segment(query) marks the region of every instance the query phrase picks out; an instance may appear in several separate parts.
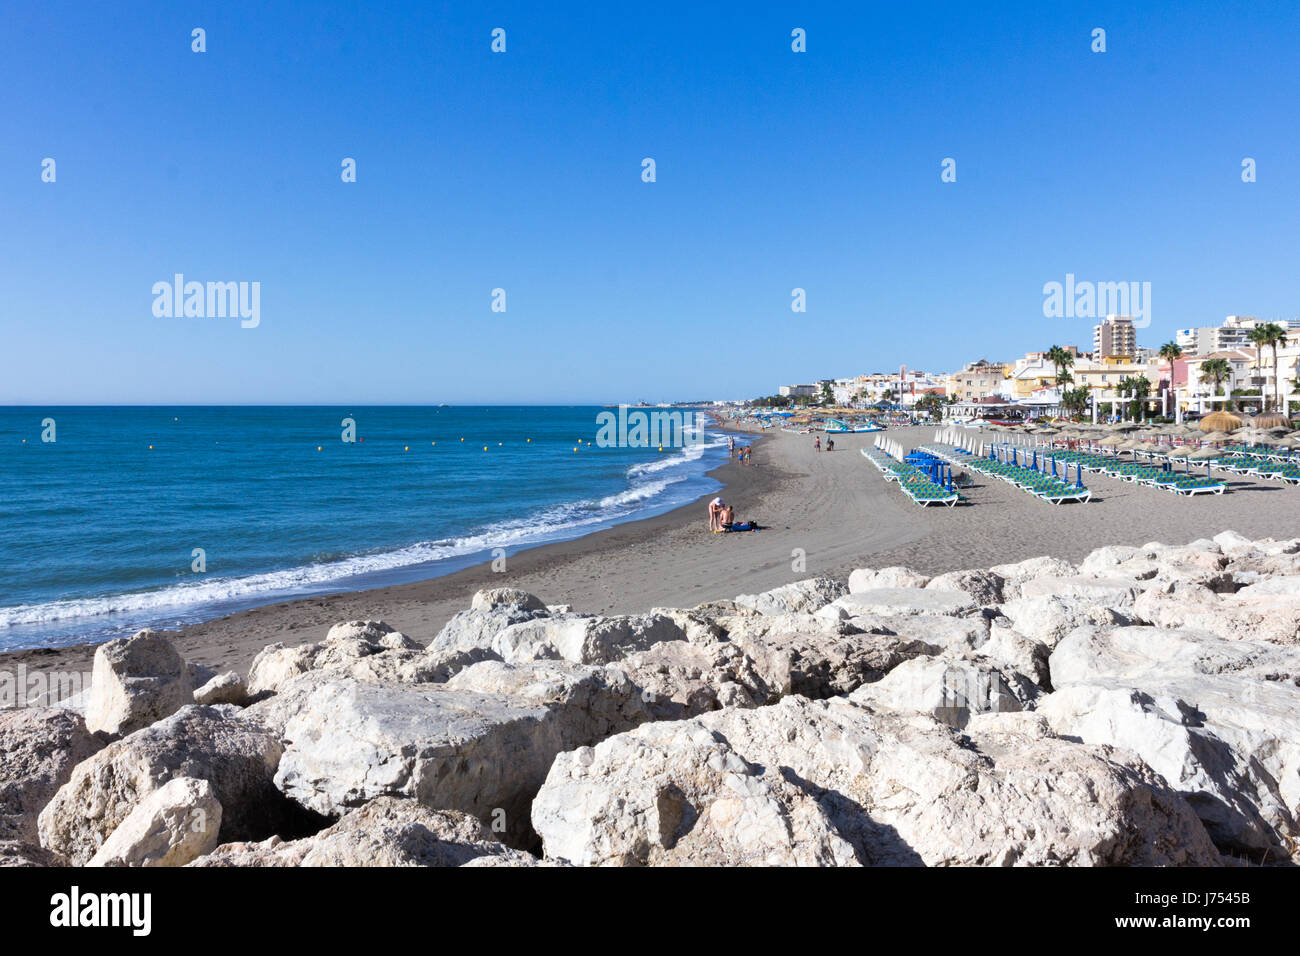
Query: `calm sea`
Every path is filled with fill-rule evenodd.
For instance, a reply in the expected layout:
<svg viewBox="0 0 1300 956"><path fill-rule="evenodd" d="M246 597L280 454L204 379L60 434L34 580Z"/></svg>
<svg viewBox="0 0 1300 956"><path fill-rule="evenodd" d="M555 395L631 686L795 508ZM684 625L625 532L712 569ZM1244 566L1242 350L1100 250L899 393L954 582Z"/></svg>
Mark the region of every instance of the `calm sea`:
<svg viewBox="0 0 1300 956"><path fill-rule="evenodd" d="M291 597L373 587L436 576L530 545L583 535L614 524L667 511L718 487L705 473L725 459L725 440L711 432L705 445L680 449L596 447L598 407L36 407L0 408L0 650L103 640L147 626L172 627ZM344 418L354 419L356 442L342 441ZM42 441L45 418L53 418L55 442Z"/></svg>

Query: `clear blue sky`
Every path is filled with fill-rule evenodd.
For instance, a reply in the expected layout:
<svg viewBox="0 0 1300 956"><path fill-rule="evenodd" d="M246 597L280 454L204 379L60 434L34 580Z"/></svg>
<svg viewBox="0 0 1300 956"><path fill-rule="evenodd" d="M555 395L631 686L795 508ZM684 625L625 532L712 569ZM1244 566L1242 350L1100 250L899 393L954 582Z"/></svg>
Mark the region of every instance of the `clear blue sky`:
<svg viewBox="0 0 1300 956"><path fill-rule="evenodd" d="M1042 285L1072 272L1082 280L1151 281L1153 325L1138 340L1156 346L1185 325L1218 323L1226 314L1300 315L1300 69L1300 4L1286 3L1055 4L1026 4L100 3L11 3L0 31L0 355L0 403L567 402L758 396L783 383L898 366L946 370L982 356L1007 359L1053 344L1090 344L1089 320L1042 318ZM241 330L236 320L154 318L151 286L178 271L193 279L261 282L261 327ZM357 159L358 183L340 182L342 157ZM808 312L790 312L790 289L807 289ZM958 160L958 182L940 183L942 158ZM507 29L507 53L489 51L492 28ZM1256 158L1259 182L1242 184L1240 162ZM790 52L792 28L806 29L808 53ZM207 30L207 53L190 52L190 30ZM1107 29L1107 53L1090 52L1090 31ZM641 159L656 158L658 182L641 182ZM490 311L492 288L506 288L508 312ZM42 158L57 160L57 183L41 183Z"/></svg>

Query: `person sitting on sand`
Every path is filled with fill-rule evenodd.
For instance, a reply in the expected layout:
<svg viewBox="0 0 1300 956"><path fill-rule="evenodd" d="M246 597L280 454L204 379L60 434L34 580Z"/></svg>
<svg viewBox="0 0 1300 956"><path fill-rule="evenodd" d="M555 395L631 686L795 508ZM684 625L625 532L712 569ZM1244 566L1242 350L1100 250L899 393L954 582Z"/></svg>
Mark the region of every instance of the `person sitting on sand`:
<svg viewBox="0 0 1300 956"><path fill-rule="evenodd" d="M827 452L832 451L834 447L834 443L833 439L827 438L826 449Z"/></svg>
<svg viewBox="0 0 1300 956"><path fill-rule="evenodd" d="M731 505L726 505L721 509L720 520L721 527L725 530L734 522L734 509Z"/></svg>

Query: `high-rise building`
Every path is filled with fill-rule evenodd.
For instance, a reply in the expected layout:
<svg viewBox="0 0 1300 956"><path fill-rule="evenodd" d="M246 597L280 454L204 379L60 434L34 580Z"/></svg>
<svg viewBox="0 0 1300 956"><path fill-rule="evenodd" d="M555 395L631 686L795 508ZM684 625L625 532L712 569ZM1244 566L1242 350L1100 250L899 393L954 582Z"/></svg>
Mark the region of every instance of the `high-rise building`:
<svg viewBox="0 0 1300 956"><path fill-rule="evenodd" d="M1254 328L1272 321L1291 332L1300 327L1300 321L1259 319L1254 316L1231 315L1226 317L1222 325L1215 327L1201 327L1178 330L1175 340L1188 357L1209 355L1215 352L1255 348L1248 337Z"/></svg>
<svg viewBox="0 0 1300 956"><path fill-rule="evenodd" d="M1136 333L1131 316L1108 315L1102 323L1094 327L1093 355L1095 360L1099 361L1106 358L1133 358L1136 353Z"/></svg>

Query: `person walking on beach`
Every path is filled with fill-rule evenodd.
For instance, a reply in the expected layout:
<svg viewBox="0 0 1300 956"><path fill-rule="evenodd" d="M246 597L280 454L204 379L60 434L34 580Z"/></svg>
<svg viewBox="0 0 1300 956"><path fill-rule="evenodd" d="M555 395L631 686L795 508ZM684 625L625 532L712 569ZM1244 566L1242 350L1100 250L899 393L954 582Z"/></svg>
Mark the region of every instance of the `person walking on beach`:
<svg viewBox="0 0 1300 956"><path fill-rule="evenodd" d="M819 453L821 449L821 443L820 436L816 436L814 442L814 450Z"/></svg>
<svg viewBox="0 0 1300 956"><path fill-rule="evenodd" d="M736 449L736 444L734 436L728 436L729 457L734 457Z"/></svg>

